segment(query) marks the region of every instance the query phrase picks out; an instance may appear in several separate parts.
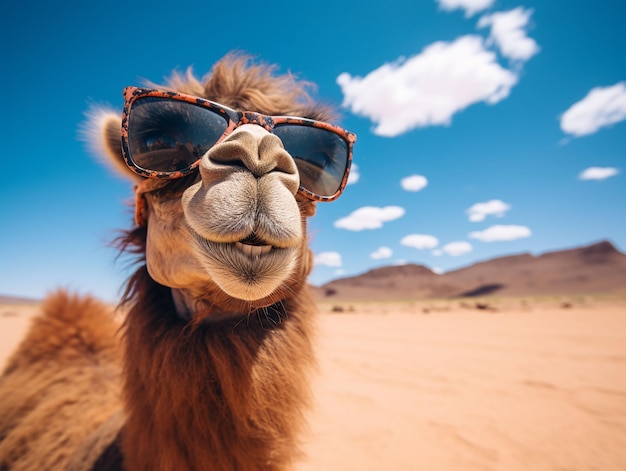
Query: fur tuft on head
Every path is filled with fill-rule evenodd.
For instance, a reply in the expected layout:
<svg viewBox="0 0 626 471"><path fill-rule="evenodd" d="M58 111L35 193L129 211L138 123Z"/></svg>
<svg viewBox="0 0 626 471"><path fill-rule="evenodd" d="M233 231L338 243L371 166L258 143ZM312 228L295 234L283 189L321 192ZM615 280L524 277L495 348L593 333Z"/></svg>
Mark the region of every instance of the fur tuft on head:
<svg viewBox="0 0 626 471"><path fill-rule="evenodd" d="M298 79L290 73L277 75L277 66L260 63L255 63L251 55L232 52L216 63L210 72L198 79L190 66L185 73L175 72L167 79L165 84L146 83L147 86L159 89L169 90L194 96L202 97L241 111L252 111L269 115L285 115L305 117L322 121L334 121L336 117L331 107L317 103L309 94L309 90L315 91L315 84Z"/></svg>

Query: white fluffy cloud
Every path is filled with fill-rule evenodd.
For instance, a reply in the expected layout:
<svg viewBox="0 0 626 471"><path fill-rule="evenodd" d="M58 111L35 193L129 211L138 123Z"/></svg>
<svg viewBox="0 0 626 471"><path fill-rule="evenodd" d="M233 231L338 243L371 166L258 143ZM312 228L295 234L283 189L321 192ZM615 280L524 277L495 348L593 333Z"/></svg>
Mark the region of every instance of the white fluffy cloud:
<svg viewBox="0 0 626 471"><path fill-rule="evenodd" d="M592 134L596 132L601 128L626 120L626 82L620 82L612 86L593 88L584 98L573 105L562 114L560 122L561 129L566 133L575 136L582 136Z"/></svg>
<svg viewBox="0 0 626 471"><path fill-rule="evenodd" d="M393 137L415 128L436 125L449 125L454 114L473 104L483 102L494 104L506 98L518 80L516 74L501 66L495 53L487 49L481 36L465 35L452 42L436 42L428 46L419 54L408 59L385 64L363 77L353 76L344 72L336 79L344 95L343 105L350 108L353 113L368 117L376 124L374 134Z"/></svg>
<svg viewBox="0 0 626 471"><path fill-rule="evenodd" d="M473 249L472 245L468 242L464 241L459 241L455 242L451 242L444 245L441 249L442 251L451 256L459 256L471 252Z"/></svg>
<svg viewBox="0 0 626 471"><path fill-rule="evenodd" d="M390 258L393 254L393 250L388 247L382 246L375 251L370 254L370 258L375 259L383 259Z"/></svg>
<svg viewBox="0 0 626 471"><path fill-rule="evenodd" d="M314 265L322 265L332 267L342 267L342 260L341 255L337 252L322 252L315 255L314 260Z"/></svg>
<svg viewBox="0 0 626 471"><path fill-rule="evenodd" d="M539 51L539 47L534 39L528 37L525 30L532 14L532 10L524 10L521 6L512 10L504 12L498 12L481 17L478 23L478 28L491 27L490 40L494 42L500 50L502 55L510 59L520 61L526 61Z"/></svg>
<svg viewBox="0 0 626 471"><path fill-rule="evenodd" d="M459 9L465 10L465 16L469 17L480 11L484 10L490 7L494 2L494 0L437 0L437 1L442 9L448 11Z"/></svg>
<svg viewBox="0 0 626 471"><path fill-rule="evenodd" d="M352 163L350 170L350 173L347 181L347 185L353 184L357 183L360 178L359 168L356 164Z"/></svg>
<svg viewBox="0 0 626 471"><path fill-rule="evenodd" d="M586 169L579 174L579 180L602 180L616 175L621 171L617 168L613 167L591 167Z"/></svg>
<svg viewBox="0 0 626 471"><path fill-rule="evenodd" d="M428 185L428 181L425 176L419 175L413 175L406 177L401 180L401 185L404 190L408 191L417 192L424 188Z"/></svg>
<svg viewBox="0 0 626 471"><path fill-rule="evenodd" d="M438 239L432 235L422 234L411 234L406 236L401 239L401 243L402 245L415 248L419 250L436 248L439 243Z"/></svg>
<svg viewBox="0 0 626 471"><path fill-rule="evenodd" d="M475 222L483 221L488 216L502 217L512 207L499 199L495 199L489 201L472 205L466 212L468 215L470 221Z"/></svg>
<svg viewBox="0 0 626 471"><path fill-rule="evenodd" d="M471 238L479 240L483 242L506 241L514 240L531 236L532 232L528 227L517 225L494 225L482 231L471 232L468 236Z"/></svg>
<svg viewBox="0 0 626 471"><path fill-rule="evenodd" d="M360 231L366 229L377 229L382 227L384 223L400 218L405 214L404 208L397 206L375 207L369 206L365 206L354 211L348 216L335 221L334 227L355 231Z"/></svg>

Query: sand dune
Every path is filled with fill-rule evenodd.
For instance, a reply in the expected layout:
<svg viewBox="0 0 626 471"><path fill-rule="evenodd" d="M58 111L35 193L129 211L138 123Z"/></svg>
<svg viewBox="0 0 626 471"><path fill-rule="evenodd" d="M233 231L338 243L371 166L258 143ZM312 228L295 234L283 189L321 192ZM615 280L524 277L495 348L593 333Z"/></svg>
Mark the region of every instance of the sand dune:
<svg viewBox="0 0 626 471"><path fill-rule="evenodd" d="M513 470L553 471L576 470L623 471L626 467L626 299L554 298L542 300L489 300L489 306L476 301L427 301L408 303L375 303L348 305L323 305L318 348L320 370L314 381L316 408L310 415L310 430L304 444L309 458L298 466L298 471L432 470L436 471ZM34 308L30 306L0 306L0 364L22 334Z"/></svg>

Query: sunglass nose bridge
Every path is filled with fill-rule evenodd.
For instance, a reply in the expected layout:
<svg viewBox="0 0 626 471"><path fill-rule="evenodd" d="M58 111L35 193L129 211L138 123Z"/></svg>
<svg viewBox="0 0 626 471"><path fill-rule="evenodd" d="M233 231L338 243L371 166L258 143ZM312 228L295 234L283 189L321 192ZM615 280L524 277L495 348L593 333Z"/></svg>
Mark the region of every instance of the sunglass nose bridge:
<svg viewBox="0 0 626 471"><path fill-rule="evenodd" d="M262 127L270 133L273 129L275 124L273 118L269 116L253 112L242 112L239 122L237 123L237 127L238 127L244 124L253 124L258 125Z"/></svg>
<svg viewBox="0 0 626 471"><path fill-rule="evenodd" d="M222 141L209 149L202 159L199 166L201 178L206 185L211 185L229 178L231 174L236 176L231 178L248 178L241 176L246 173L241 170L246 169L253 177L259 181L259 185L264 186L279 181L291 194L295 195L299 189L300 179L296 163L289 153L285 150L278 136L270 133L263 126L259 127L253 122L239 124L235 130Z"/></svg>

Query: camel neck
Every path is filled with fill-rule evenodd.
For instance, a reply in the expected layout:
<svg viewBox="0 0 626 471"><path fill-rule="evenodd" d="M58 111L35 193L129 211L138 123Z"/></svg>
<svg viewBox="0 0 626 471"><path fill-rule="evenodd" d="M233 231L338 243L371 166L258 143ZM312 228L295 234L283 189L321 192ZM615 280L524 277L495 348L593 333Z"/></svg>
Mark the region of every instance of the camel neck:
<svg viewBox="0 0 626 471"><path fill-rule="evenodd" d="M124 397L128 419L123 434L122 446L127 470L237 470L246 471L287 469L293 459L299 432L303 424L302 410L309 402L307 373L314 362L311 342L314 310L307 288L301 293L302 299L284 301L280 322L263 322L263 313L249 315L246 322L226 321L192 326L178 315L171 301L138 303L130 310L126 323L126 347Z"/></svg>

